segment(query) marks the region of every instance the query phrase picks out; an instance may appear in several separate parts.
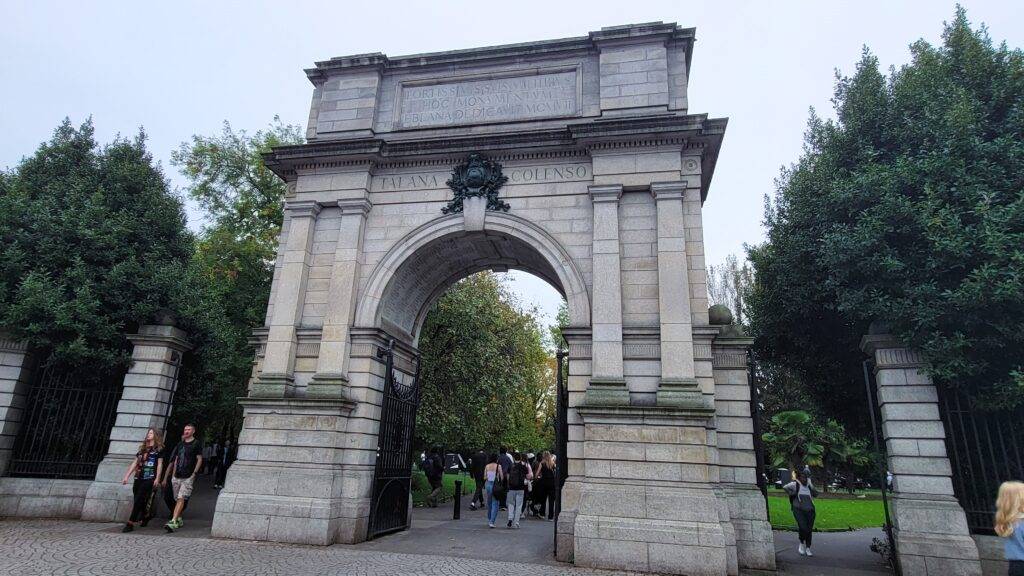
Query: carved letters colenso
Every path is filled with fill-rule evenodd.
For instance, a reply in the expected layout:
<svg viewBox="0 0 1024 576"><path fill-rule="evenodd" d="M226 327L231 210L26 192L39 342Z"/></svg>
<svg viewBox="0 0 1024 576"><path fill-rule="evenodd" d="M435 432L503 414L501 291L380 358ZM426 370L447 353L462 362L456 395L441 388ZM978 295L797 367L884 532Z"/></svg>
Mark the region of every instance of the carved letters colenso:
<svg viewBox="0 0 1024 576"><path fill-rule="evenodd" d="M558 182L587 181L592 178L589 163L567 163L559 164L507 167L504 172L508 177L508 185ZM424 173L405 173L381 174L373 176L372 190L386 192L412 190L427 190L445 188L445 183L451 172L428 172Z"/></svg>
<svg viewBox="0 0 1024 576"><path fill-rule="evenodd" d="M577 91L577 72L567 71L504 78L471 80L416 86L402 86L399 123L403 128L456 124L505 121L574 115L578 112Z"/></svg>

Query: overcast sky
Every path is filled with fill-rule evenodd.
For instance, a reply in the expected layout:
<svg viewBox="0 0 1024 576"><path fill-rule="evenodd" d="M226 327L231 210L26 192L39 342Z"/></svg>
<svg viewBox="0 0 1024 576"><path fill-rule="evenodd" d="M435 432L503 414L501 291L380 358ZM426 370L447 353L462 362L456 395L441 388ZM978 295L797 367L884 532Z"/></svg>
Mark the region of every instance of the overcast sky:
<svg viewBox="0 0 1024 576"><path fill-rule="evenodd" d="M762 239L763 196L771 191L780 167L798 158L809 106L828 116L835 68L849 73L867 44L885 67L906 63L909 44L920 38L939 43L943 20L952 19L955 3L935 0L912 2L698 2L590 1L442 2L210 2L64 2L3 0L0 40L0 167L12 167L37 147L66 115L77 124L92 115L100 142L146 128L150 149L177 188L184 182L168 163L171 150L195 133L217 134L224 119L248 131L264 127L276 113L287 123L305 124L312 89L302 69L334 56L371 52L399 55L585 35L604 26L660 20L698 29L688 92L691 112L730 119L704 213L707 260L712 265ZM987 23L993 39L1024 47L1024 12L1019 1L963 1L972 23ZM514 273L512 284L525 305L537 305L549 319L557 307L557 294L541 282ZM190 208L190 225L200 227L199 215Z"/></svg>

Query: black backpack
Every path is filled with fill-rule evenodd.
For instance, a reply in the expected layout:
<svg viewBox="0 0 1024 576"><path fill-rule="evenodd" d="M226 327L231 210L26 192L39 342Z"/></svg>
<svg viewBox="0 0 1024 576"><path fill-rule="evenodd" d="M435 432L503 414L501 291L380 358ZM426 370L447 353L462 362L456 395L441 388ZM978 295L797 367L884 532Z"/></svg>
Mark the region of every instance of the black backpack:
<svg viewBox="0 0 1024 576"><path fill-rule="evenodd" d="M509 471L508 488L510 490L523 490L525 487L525 468L522 463L516 462L511 466Z"/></svg>

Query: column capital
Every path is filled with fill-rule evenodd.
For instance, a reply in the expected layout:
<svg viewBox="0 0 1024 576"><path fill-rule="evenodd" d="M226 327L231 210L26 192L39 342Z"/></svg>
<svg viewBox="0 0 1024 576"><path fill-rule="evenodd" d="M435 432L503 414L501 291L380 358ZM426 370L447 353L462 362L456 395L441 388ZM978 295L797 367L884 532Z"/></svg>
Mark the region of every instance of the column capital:
<svg viewBox="0 0 1024 576"><path fill-rule="evenodd" d="M618 202L622 195L623 187L621 184L614 184L612 185L589 185L588 190L594 203L607 202Z"/></svg>
<svg viewBox="0 0 1024 576"><path fill-rule="evenodd" d="M358 214L365 215L370 211L372 204L368 198L350 198L348 199L340 199L337 201L337 205L343 215Z"/></svg>
<svg viewBox="0 0 1024 576"><path fill-rule="evenodd" d="M286 201L283 208L290 213L294 217L304 217L315 218L322 209L321 203L313 200L300 200L296 201Z"/></svg>
<svg viewBox="0 0 1024 576"><path fill-rule="evenodd" d="M675 182L655 182L650 185L650 190L653 197L657 200L682 200L688 185L686 181L677 181Z"/></svg>
<svg viewBox="0 0 1024 576"><path fill-rule="evenodd" d="M166 325L144 325L139 327L138 333L127 335L127 339L135 346L164 346L182 353L192 349L193 345L186 339L186 333L182 330L174 326Z"/></svg>

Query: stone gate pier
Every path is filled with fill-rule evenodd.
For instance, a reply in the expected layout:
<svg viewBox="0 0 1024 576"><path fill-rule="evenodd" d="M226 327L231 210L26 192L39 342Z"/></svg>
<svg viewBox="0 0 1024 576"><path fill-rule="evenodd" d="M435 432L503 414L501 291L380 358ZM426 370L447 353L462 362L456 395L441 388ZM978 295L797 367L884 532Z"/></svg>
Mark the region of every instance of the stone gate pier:
<svg viewBox="0 0 1024 576"><path fill-rule="evenodd" d="M569 311L568 436L562 511L557 523L559 559L580 565L678 574L733 575L741 568L774 569L772 534L756 482L745 353L751 341L731 327L709 322L701 213L709 191L727 121L690 112L687 93L695 30L659 22L602 29L582 37L402 57L368 54L323 60L305 72L313 86L306 144L276 148L266 162L289 185L266 326L255 333L258 351L237 458L218 501L213 536L319 544L364 541L383 516L400 519L408 501L408 484L379 482L394 463L387 456L410 439L382 435L383 427L408 426L386 410L386 397L415 384L418 334L430 305L456 281L478 271L520 269L546 280L564 295Z"/></svg>

